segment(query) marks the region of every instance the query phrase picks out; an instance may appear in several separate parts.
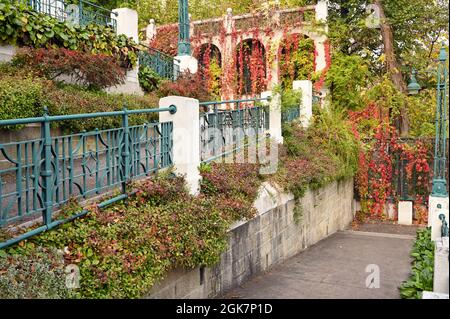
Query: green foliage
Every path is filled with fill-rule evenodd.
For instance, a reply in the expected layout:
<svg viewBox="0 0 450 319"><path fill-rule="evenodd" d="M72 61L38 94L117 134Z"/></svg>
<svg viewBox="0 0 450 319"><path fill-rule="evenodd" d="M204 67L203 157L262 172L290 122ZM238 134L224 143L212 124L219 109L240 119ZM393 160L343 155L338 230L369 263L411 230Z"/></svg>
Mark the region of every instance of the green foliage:
<svg viewBox="0 0 450 319"><path fill-rule="evenodd" d="M64 271L64 260L62 254L55 249L38 247L29 251L25 249L19 249L20 253L16 251L11 254L4 253L0 258L0 299L63 299L71 297L71 291L66 288L66 275Z"/></svg>
<svg viewBox="0 0 450 319"><path fill-rule="evenodd" d="M16 118L34 117L40 112L42 113L43 102L45 101L45 97L43 93L44 87L44 83L35 81L32 77L20 78L13 76L0 77L0 120ZM3 127L3 129L12 129L13 127ZM21 127L20 126L16 126L13 128L17 129Z"/></svg>
<svg viewBox="0 0 450 319"><path fill-rule="evenodd" d="M417 237L412 250L411 255L413 258L411 274L408 280L402 283L399 288L402 299L421 299L423 291L433 291L434 254L434 243L431 239L431 228L426 228L417 230Z"/></svg>
<svg viewBox="0 0 450 319"><path fill-rule="evenodd" d="M337 52L332 59L333 63L327 73L326 82L331 91L333 107L340 109L346 109L355 110L359 109L363 106L362 91L367 85L370 74L367 63L364 59L357 55L347 55Z"/></svg>
<svg viewBox="0 0 450 319"><path fill-rule="evenodd" d="M273 92L278 93L281 95L281 111L285 111L291 109L295 107L300 107L302 97L302 93L301 90L295 90L291 88L288 88L282 89L281 86L276 86L273 90Z"/></svg>
<svg viewBox="0 0 450 319"><path fill-rule="evenodd" d="M89 52L96 54L102 53L115 56L124 67L131 67L135 65L137 61L137 45L132 39L122 35L117 36L114 30L108 27L91 24L86 26L77 26L59 21L47 15L38 13L32 10L28 10L25 5L12 2L8 0L0 0L0 42L38 48L63 47L68 49Z"/></svg>
<svg viewBox="0 0 450 319"><path fill-rule="evenodd" d="M380 79L380 81L373 86L366 92L364 97L367 104L371 103L375 103L379 108L385 111L389 110L390 118L392 120L396 118L400 114L400 110L402 106L406 103L407 96L401 92L397 90L392 82L389 77L386 75Z"/></svg>
<svg viewBox="0 0 450 319"><path fill-rule="evenodd" d="M46 49L20 48L14 57L13 62L18 68L27 68L51 80L63 75L67 76L77 83L97 90L119 85L124 83L126 75L124 71L119 65L114 57L102 54L94 54L61 48L51 49Z"/></svg>
<svg viewBox="0 0 450 319"><path fill-rule="evenodd" d="M433 87L432 89L425 89L421 90L419 94L412 96L408 96L408 111L410 122L410 137L435 137L435 127L436 105L436 91Z"/></svg>
<svg viewBox="0 0 450 319"><path fill-rule="evenodd" d="M152 92L158 89L160 83L161 83L162 79L154 70L146 66L140 66L139 69L139 83L142 89L146 92Z"/></svg>
<svg viewBox="0 0 450 319"><path fill-rule="evenodd" d="M329 110L322 110L319 114L315 115L313 123L306 131L298 123L293 122L283 125L283 131L284 143L281 147L280 154L280 163L278 171L273 179L286 190L292 193L297 200L302 197L308 188L317 189L334 180L342 179L354 175L357 169L357 160L359 145L351 131L349 126L343 118L342 114Z"/></svg>
<svg viewBox="0 0 450 319"><path fill-rule="evenodd" d="M190 97L197 99L202 102L205 101L209 101L213 100L213 96L209 88L208 79L204 78L200 73L193 74L189 72L185 72L178 77L176 81L172 81L168 80L161 82L157 94L160 98L173 95L178 96Z"/></svg>
<svg viewBox="0 0 450 319"><path fill-rule="evenodd" d="M292 88L292 82L295 80L301 80L310 79L312 74L314 73L314 42L311 38L301 37L297 35L292 36L288 36L281 45L281 56L279 64L280 72L280 77L283 89L287 89Z"/></svg>
<svg viewBox="0 0 450 319"><path fill-rule="evenodd" d="M153 108L157 106L157 99L151 96L140 97L135 95L119 94L110 94L100 91L91 91L79 86L56 83L31 74L26 75L22 74L23 70L18 69L8 64L0 65L0 71L4 71L0 75L0 119L8 119L28 117L38 117L43 115L43 107L48 106L51 115L62 115L97 112L104 112L122 110L124 106L131 109ZM80 132L84 130L104 129L121 126L121 117L109 117L70 121L62 121L53 124L68 132ZM151 114L149 115L134 115L130 117L130 124L137 124L156 119L157 115ZM5 129L21 129L19 125Z"/></svg>

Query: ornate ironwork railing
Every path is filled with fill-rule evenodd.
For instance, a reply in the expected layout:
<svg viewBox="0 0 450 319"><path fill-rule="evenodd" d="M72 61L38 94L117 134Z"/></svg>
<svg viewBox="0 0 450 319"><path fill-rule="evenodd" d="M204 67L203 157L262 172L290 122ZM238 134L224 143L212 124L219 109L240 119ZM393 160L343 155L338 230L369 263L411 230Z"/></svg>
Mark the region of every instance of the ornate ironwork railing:
<svg viewBox="0 0 450 319"><path fill-rule="evenodd" d="M142 66L146 66L155 71L160 77L172 80L173 81L177 79L180 73L179 65L176 63L176 59L169 55L157 50L143 45L146 50L139 51L139 64Z"/></svg>
<svg viewBox="0 0 450 319"><path fill-rule="evenodd" d="M0 248L7 246L85 214L85 211L64 220L58 219L54 212L71 199L86 199L112 190L120 186L121 194L101 204L102 207L127 197L127 183L134 179L152 174L160 169L169 167L172 163L172 136L173 126L172 122L156 123L146 123L134 126L129 126L129 117L135 114L145 114L159 112L176 112L176 106L166 108L144 109L97 113L56 116L49 116L46 111L44 117L7 120L0 121L0 127L37 123L41 125L41 138L4 144L0 144L0 227L10 226L14 223L37 219L41 213L42 219L42 226L9 241L0 243ZM55 121L78 120L100 117L116 117L122 117L122 127L103 130L97 130L62 136L51 136L50 124Z"/></svg>
<svg viewBox="0 0 450 319"><path fill-rule="evenodd" d="M66 21L83 26L90 24L95 24L110 27L115 30L117 29L117 20L113 16L117 16L117 13L85 0L75 0L71 1L67 0L21 0L30 6L35 12L46 14L60 21Z"/></svg>
<svg viewBox="0 0 450 319"><path fill-rule="evenodd" d="M268 107L262 105L258 105L258 102L267 101L269 98L254 98L256 99L235 100L216 102L205 102L200 104L204 111L200 113L200 156L203 163L210 162L227 156L245 147L250 143L258 142L261 138L265 138L269 125ZM218 109L222 107L227 109Z"/></svg>
<svg viewBox="0 0 450 319"><path fill-rule="evenodd" d="M299 118L300 116L300 110L298 106L294 106L296 107L293 107L283 111L282 112L281 117L282 115L282 123L287 123L295 120Z"/></svg>

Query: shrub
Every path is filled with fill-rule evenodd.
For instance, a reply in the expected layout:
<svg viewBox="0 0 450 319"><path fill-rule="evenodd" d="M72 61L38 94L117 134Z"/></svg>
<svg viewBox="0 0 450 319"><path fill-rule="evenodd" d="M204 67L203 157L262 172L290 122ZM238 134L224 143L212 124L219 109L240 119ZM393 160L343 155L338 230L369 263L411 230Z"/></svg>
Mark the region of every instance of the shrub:
<svg viewBox="0 0 450 319"><path fill-rule="evenodd" d="M140 66L139 71L139 83L142 89L146 92L152 92L158 89L159 86L162 80L162 78L152 69L146 66Z"/></svg>
<svg viewBox="0 0 450 319"><path fill-rule="evenodd" d="M109 94L99 91L91 91L76 85L56 84L51 81L32 75L25 75L25 71L17 72L18 68L4 63L0 68L4 73L0 74L0 119L7 119L42 116L44 106L48 106L51 115L62 115L97 112L105 112L121 110L125 107L131 109L154 108L159 101L155 96L149 95L142 97L134 95L120 94ZM68 132L80 132L84 130L105 129L121 126L121 117L106 117L72 121L59 121L51 124ZM130 126L157 119L157 113L147 115L130 115ZM4 127L2 129L18 129L22 126ZM13 75L20 72L24 74Z"/></svg>
<svg viewBox="0 0 450 319"><path fill-rule="evenodd" d="M61 48L53 49L42 49L22 48L18 50L14 59L14 63L20 67L26 67L36 71L37 75L46 77L47 79L54 80L63 75L69 76L77 83L96 89L102 89L124 83L125 73L114 57L103 54L93 54Z"/></svg>
<svg viewBox="0 0 450 319"><path fill-rule="evenodd" d="M4 77L0 77L0 120L16 118L21 118L32 117L42 115L43 109L43 105L46 99L43 93L44 81L35 81L35 79L30 77L26 78L20 78L12 76L6 76ZM3 127L0 129L18 129L22 126L15 126L13 127Z"/></svg>
<svg viewBox="0 0 450 319"><path fill-rule="evenodd" d="M59 228L32 238L26 245L51 247L62 249L66 247L64 257L66 264L76 264L80 269L80 289L75 292L75 298L135 298L144 296L155 282L163 276L171 267L176 266L191 268L200 265L210 266L216 263L226 246L228 229L230 225L220 214L209 197L193 197L186 192L183 179L170 177L170 174L163 174L136 186L138 193L126 202L119 203L104 210L100 211L94 207L86 217L64 225ZM34 251L33 246L28 249ZM164 198L169 200L159 200ZM149 200L153 198L157 201Z"/></svg>
<svg viewBox="0 0 450 319"><path fill-rule="evenodd" d="M401 297L404 299L422 299L422 291L433 291L434 254L434 243L431 239L431 228L417 230L417 237L412 249L411 256L413 257L411 274L408 280L402 283L399 288Z"/></svg>
<svg viewBox="0 0 450 319"><path fill-rule="evenodd" d="M200 73L193 74L189 72L185 72L179 76L177 80L173 82L171 81L166 81L162 82L159 88L158 93L159 97L171 96L172 95L189 97L197 99L200 101L211 101L213 98L213 96L209 90L209 84L206 78L203 78Z"/></svg>
<svg viewBox="0 0 450 319"><path fill-rule="evenodd" d="M104 92L94 92L87 90L80 90L79 87L71 85L64 85L60 87L54 85L46 88L46 92L50 113L53 115L62 115L84 113L118 111L124 108L133 109L154 108L157 104L157 100L153 100L148 96L142 97L134 95L120 94L108 94ZM108 117L92 118L81 120L62 121L55 123L66 132L80 132L84 130L90 131L96 129L106 129L116 127L120 127L122 119L119 115L115 117ZM158 115L155 113L146 115L134 115L130 116L130 125L142 124L146 121L156 120Z"/></svg>
<svg viewBox="0 0 450 319"><path fill-rule="evenodd" d="M0 255L0 298L5 299L61 299L71 297L71 291L66 288L66 276L64 270L64 260L62 254L57 252L54 248L47 249L39 247L30 252L28 250L21 254L6 254Z"/></svg>
<svg viewBox="0 0 450 319"><path fill-rule="evenodd" d="M85 26L77 26L59 21L45 14L38 13L28 8L23 2L4 0L0 0L0 42L3 42L20 46L29 46L37 48L52 48L59 47L96 54L100 53L115 56L120 62L123 67L129 68L136 65L138 46L131 38L128 38L124 35L116 35L115 31L109 27L92 24Z"/></svg>

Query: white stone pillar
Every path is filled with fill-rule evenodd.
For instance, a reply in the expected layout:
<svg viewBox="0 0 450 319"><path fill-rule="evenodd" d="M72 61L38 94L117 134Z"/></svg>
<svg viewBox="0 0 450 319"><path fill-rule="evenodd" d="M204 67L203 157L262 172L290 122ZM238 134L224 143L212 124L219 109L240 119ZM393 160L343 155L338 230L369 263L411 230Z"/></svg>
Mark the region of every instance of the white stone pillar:
<svg viewBox="0 0 450 319"><path fill-rule="evenodd" d="M261 93L261 98L271 97L269 104L269 132L272 139L278 143L283 143L283 139L281 125L282 125L281 120L281 95L278 93L273 94L272 91L266 91Z"/></svg>
<svg viewBox="0 0 450 319"><path fill-rule="evenodd" d="M412 201L399 201L398 206L398 224L403 225L412 225L413 211L413 205Z"/></svg>
<svg viewBox="0 0 450 319"><path fill-rule="evenodd" d="M176 96L171 96L160 99L159 104L159 108L167 108L174 104L177 108L177 112L173 114L166 112L159 113L159 122L173 121L173 161L174 169L176 174L184 176L188 187L191 194L198 194L201 177L198 170L200 163L200 140L199 101L195 99Z"/></svg>
<svg viewBox="0 0 450 319"><path fill-rule="evenodd" d="M198 69L198 62L196 58L192 56L186 56L188 55L184 56L176 56L175 59L181 73L185 72L189 72L193 74L197 73Z"/></svg>
<svg viewBox="0 0 450 319"><path fill-rule="evenodd" d="M293 82L293 90L300 90L302 95L301 97L300 112L300 120L303 127L305 128L309 127L312 116L312 82L308 80L298 80Z"/></svg>
<svg viewBox="0 0 450 319"><path fill-rule="evenodd" d="M447 294L449 294L449 237L444 237L436 240L435 252L434 269L433 288L433 292Z"/></svg>
<svg viewBox="0 0 450 319"><path fill-rule="evenodd" d="M111 17L117 21L117 35L123 34L127 36L132 38L136 43L139 43L138 30L138 16L137 11L127 8L120 8L116 9L111 10L113 11ZM115 14L113 13L117 13L117 17Z"/></svg>
<svg viewBox="0 0 450 319"><path fill-rule="evenodd" d="M449 197L441 197L429 196L429 201L428 226L431 227L431 237L433 241L441 237L441 232L442 222L439 218L439 214L444 214L446 222L450 225L449 216Z"/></svg>
<svg viewBox="0 0 450 319"><path fill-rule="evenodd" d="M139 43L138 30L138 15L136 11L128 8L120 8L112 10L111 17L117 21L117 34L120 35L122 34L128 37L133 39L137 43ZM126 78L124 84L113 87L107 88L106 92L115 93L123 93L134 94L142 96L144 93L139 84L138 74L139 66L138 64L132 69L126 71ZM117 16L113 14L117 12Z"/></svg>

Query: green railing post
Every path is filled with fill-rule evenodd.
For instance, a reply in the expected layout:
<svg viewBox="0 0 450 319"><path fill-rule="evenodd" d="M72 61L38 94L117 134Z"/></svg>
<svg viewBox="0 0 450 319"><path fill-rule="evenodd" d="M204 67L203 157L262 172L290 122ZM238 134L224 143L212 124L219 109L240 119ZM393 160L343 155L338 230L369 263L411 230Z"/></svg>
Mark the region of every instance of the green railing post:
<svg viewBox="0 0 450 319"><path fill-rule="evenodd" d="M41 125L41 133L43 144L43 148L41 156L42 161L43 165L43 169L41 169L42 187L43 213L43 220L46 226L50 226L52 219L53 202L52 175L52 140L51 136L49 116L47 106L44 109L44 120Z"/></svg>
<svg viewBox="0 0 450 319"><path fill-rule="evenodd" d="M130 156L129 135L130 135L128 110L125 106L123 109L122 122L123 131L122 152L122 189L122 193L126 194L126 186L130 177L129 175L130 167L130 161L129 163Z"/></svg>

